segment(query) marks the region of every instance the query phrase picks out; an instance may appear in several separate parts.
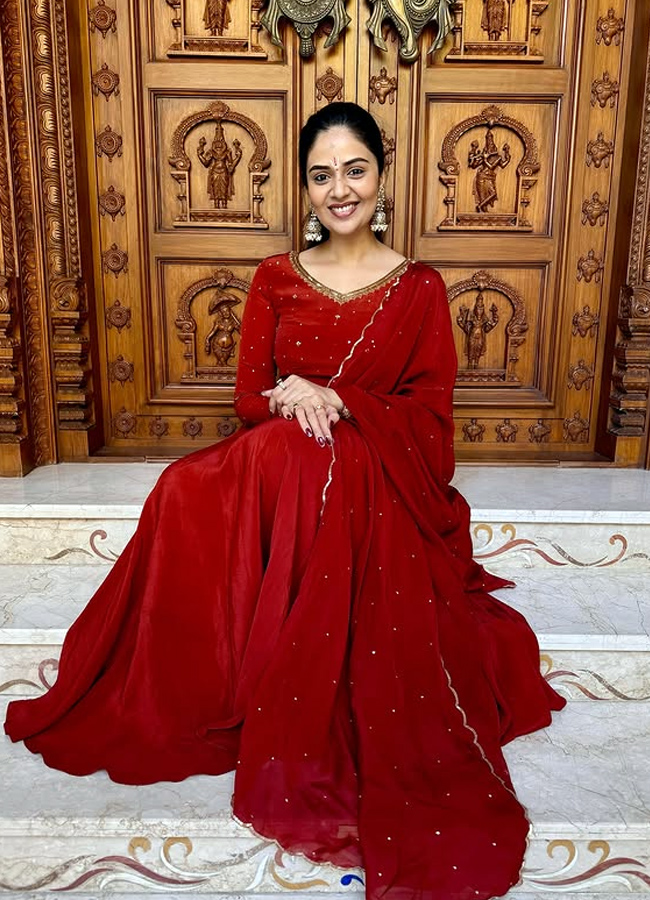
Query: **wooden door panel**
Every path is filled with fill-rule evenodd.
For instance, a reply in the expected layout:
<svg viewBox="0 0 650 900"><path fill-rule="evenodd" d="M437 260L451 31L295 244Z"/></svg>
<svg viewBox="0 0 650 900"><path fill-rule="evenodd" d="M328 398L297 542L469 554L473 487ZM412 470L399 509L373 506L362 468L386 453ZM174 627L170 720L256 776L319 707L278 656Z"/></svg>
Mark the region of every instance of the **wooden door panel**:
<svg viewBox="0 0 650 900"><path fill-rule="evenodd" d="M399 58L400 41L393 26L384 25L385 51L374 45L367 29L368 9L362 0L347 0L350 23L333 47L324 47L332 29L327 23L316 30L314 56L299 57L297 36L289 23L281 25L284 47L275 46L260 21L265 7L259 0L87 0L76 0L87 12L88 91L93 111L86 135L97 166L88 176L97 214L93 223L102 378L108 453L177 453L221 438L235 427L232 399L242 313L255 264L265 256L299 246L307 205L297 174L297 135L311 111L337 99L356 100L373 112L384 138L389 227L385 240L396 249L439 267L447 284L460 372L456 389L458 450L466 457L585 458L594 454L607 333L616 217L623 145L616 137L629 105L630 30L649 4L610 0L606 5L565 0L460 0L452 5L454 26L441 52L427 54L434 33L427 28L420 37L421 59L408 65Z"/></svg>

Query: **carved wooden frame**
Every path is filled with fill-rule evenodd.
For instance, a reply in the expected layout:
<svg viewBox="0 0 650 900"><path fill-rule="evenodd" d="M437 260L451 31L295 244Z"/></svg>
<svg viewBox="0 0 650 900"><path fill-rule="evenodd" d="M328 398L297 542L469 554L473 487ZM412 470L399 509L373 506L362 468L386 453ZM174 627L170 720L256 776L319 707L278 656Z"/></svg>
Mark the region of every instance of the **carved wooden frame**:
<svg viewBox="0 0 650 900"><path fill-rule="evenodd" d="M178 330L178 337L185 345L183 356L186 362L187 370L180 376L183 382L193 382L234 383L236 367L231 366L197 367L196 339L197 323L190 309L195 298L205 290L213 288L224 290L228 288L238 289L247 295L250 289L250 282L237 277L230 269L220 268L208 277L192 283L183 293L178 302L175 324Z"/></svg>
<svg viewBox="0 0 650 900"><path fill-rule="evenodd" d="M520 382L516 369L519 358L517 350L525 342L525 334L529 327L526 318L525 302L519 293L508 283L492 276L487 271L478 271L471 278L455 283L448 288L448 298L450 303L458 297L467 292L492 290L507 298L513 309L513 314L505 328L506 337L505 358L506 365L504 369L473 369L458 367L457 384L500 383L519 386Z"/></svg>
<svg viewBox="0 0 650 900"><path fill-rule="evenodd" d="M189 115L180 122L172 136L169 163L172 168L171 176L178 184L179 213L174 222L174 226L218 225L222 223L230 228L237 227L266 229L270 226L261 213L261 204L264 198L260 191L261 184L269 177L268 169L272 162L267 157L268 147L266 137L257 123L243 114L230 109L228 105L219 100L200 111ZM254 152L248 164L250 207L247 211L221 210L209 211L210 215L199 218L191 209L189 174L192 164L185 150L185 141L190 132L199 124L210 122L230 122L238 125L248 132L254 143Z"/></svg>
<svg viewBox="0 0 650 900"><path fill-rule="evenodd" d="M626 461L634 458L641 464L650 444L649 411L650 389L650 46L647 59L641 136L635 188L635 203L626 283L620 291L616 341L609 408L609 432L636 445L626 456Z"/></svg>
<svg viewBox="0 0 650 900"><path fill-rule="evenodd" d="M438 166L442 173L440 179L447 192L443 201L446 207L446 216L438 226L438 230L475 230L490 229L526 231L532 230L532 224L527 217L527 210L530 203L529 193L537 181L537 174L541 167L536 139L525 125L502 111L499 107L492 105L487 107L479 114L465 119L458 123L448 132L443 141ZM519 136L524 145L524 155L517 167L517 184L515 213L504 215L459 213L457 209L457 191L461 168L456 152L457 143L464 134L477 127L493 128L498 125L507 128Z"/></svg>
<svg viewBox="0 0 650 900"><path fill-rule="evenodd" d="M18 0L3 0L0 16L9 146L6 157L10 162L11 174L0 164L0 193L6 189L8 176L12 179L19 282L6 296L4 305L19 304L25 343L30 435L35 465L57 460L57 428L64 444L62 433L72 430L86 431L95 421L89 384L89 340L79 244L76 173L73 139L65 0L55 0L23 6ZM12 322L19 319L12 311Z"/></svg>
<svg viewBox="0 0 650 900"><path fill-rule="evenodd" d="M454 45L445 58L445 62L490 62L543 63L546 59L537 45L542 28L539 19L549 6L549 0L527 0L529 8L528 21L528 33L524 41L464 41L464 24L466 0L456 0L450 8L454 18L454 23L451 29L454 41Z"/></svg>
<svg viewBox="0 0 650 900"><path fill-rule="evenodd" d="M268 55L259 44L259 33L262 28L260 19L265 0L250 0L249 33L247 38L211 35L202 37L188 34L186 29L185 0L166 0L167 5L173 10L171 24L175 33L175 39L166 52L169 57L182 56L204 56L235 57L248 56L264 60Z"/></svg>

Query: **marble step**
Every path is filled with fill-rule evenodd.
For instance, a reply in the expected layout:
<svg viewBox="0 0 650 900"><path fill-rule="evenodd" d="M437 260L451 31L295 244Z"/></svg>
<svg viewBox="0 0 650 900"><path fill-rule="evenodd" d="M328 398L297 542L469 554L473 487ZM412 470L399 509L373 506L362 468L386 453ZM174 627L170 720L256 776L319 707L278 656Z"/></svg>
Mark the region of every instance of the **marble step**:
<svg viewBox="0 0 650 900"><path fill-rule="evenodd" d="M235 822L229 813L232 773L218 777L197 776L182 782L136 787L117 786L102 773L75 779L44 766L40 758L2 737L0 749L0 887L27 895L76 887L94 896L113 891L127 895L139 891L264 896L286 891L333 896L362 892L361 872L347 873L330 866L313 866L300 857L290 856ZM515 787L533 825L521 885L513 896L532 897L551 892L604 896L650 893L650 783L647 760L650 756L650 705L622 705L608 701L598 704L571 704L555 717L553 727L518 740L505 748Z"/></svg>
<svg viewBox="0 0 650 900"><path fill-rule="evenodd" d="M542 654L541 665L546 678L564 695L575 700L609 699L629 702L640 699L650 699L650 605L646 575L638 572L616 573L610 570L564 570L522 569L516 575L518 587L497 592L498 597L524 614L538 635ZM0 565L0 696L38 695L56 678L57 662L65 631L81 611L105 575L105 568L80 566L33 565Z"/></svg>
<svg viewBox="0 0 650 900"><path fill-rule="evenodd" d="M473 507L472 524L476 558L492 570L504 575L524 568L598 570L650 573L650 473L635 470L563 468L547 466L495 467L459 466L454 481ZM159 463L64 464L37 469L26 478L0 480L0 558L5 564L111 565L133 533L144 500L165 466Z"/></svg>

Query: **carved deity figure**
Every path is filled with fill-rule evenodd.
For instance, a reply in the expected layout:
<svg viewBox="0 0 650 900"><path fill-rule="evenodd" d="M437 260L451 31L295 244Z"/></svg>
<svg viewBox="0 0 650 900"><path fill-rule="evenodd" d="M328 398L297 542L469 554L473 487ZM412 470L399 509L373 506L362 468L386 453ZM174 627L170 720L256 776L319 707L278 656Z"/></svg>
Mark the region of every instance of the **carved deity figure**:
<svg viewBox="0 0 650 900"><path fill-rule="evenodd" d="M471 418L469 423L463 424L463 433L465 441L474 443L483 441L483 437L485 430L485 426L479 423L476 418Z"/></svg>
<svg viewBox="0 0 650 900"><path fill-rule="evenodd" d="M228 6L229 0L206 0L205 9L203 19L206 28L213 36L222 35L229 25L231 21L231 16Z"/></svg>
<svg viewBox="0 0 650 900"><path fill-rule="evenodd" d="M235 342L234 335L241 330L241 322L234 312L233 307L239 304L239 300L231 294L217 295L211 302L208 311L209 315L216 315L212 328L205 341L205 353L214 355L219 366L228 366L235 352Z"/></svg>
<svg viewBox="0 0 650 900"><path fill-rule="evenodd" d="M468 368L475 369L479 366L480 360L486 351L486 336L498 323L498 310L494 302L490 308L490 317L486 314L483 293L479 292L472 310L462 305L456 322L466 335L466 351L468 362Z"/></svg>
<svg viewBox="0 0 650 900"><path fill-rule="evenodd" d="M227 209L227 203L234 195L234 172L242 156L241 144L237 139L233 140L232 147L228 147L221 122L218 121L210 149L206 150L206 140L204 136L200 139L197 154L199 159L208 170L208 194L212 200L215 208Z"/></svg>
<svg viewBox="0 0 650 900"><path fill-rule="evenodd" d="M506 0L483 0L483 12L481 24L481 28L488 33L488 37L490 41L498 41L502 33L506 27Z"/></svg>
<svg viewBox="0 0 650 900"><path fill-rule="evenodd" d="M498 168L506 169L511 160L509 144L504 143L501 155L496 146L492 130L488 129L486 133L484 147L480 149L478 140L472 141L468 156L468 164L471 169L478 169L473 186L473 193L476 203L476 212L484 212L494 205L498 198L496 187L496 177Z"/></svg>

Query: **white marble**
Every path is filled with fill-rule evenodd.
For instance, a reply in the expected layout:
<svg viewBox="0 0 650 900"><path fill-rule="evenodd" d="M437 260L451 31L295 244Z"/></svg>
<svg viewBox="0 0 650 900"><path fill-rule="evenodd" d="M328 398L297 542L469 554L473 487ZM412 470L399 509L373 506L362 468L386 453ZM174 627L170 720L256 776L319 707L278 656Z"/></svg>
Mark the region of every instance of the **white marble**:
<svg viewBox="0 0 650 900"><path fill-rule="evenodd" d="M73 517L61 518L3 519L0 511L0 561L6 564L39 564L50 563L67 567L71 565L106 566L112 564L122 551L137 527L137 516L110 520L84 519Z"/></svg>
<svg viewBox="0 0 650 900"><path fill-rule="evenodd" d="M313 867L300 858L276 854L276 845L260 840L232 820L228 807L233 775L192 777L181 783L131 787L113 784L103 773L77 779L49 769L20 746L2 738L0 748L0 881L31 890L37 881L58 870L50 886L68 886L80 873L95 873L84 889L132 891L136 885L152 891L174 890L173 885L154 881L152 873L183 882L176 889L190 892L227 891L263 894L310 887L329 896L342 891L341 872L330 866ZM553 727L513 742L506 751L516 789L533 825L524 871L524 883L513 895L560 890L568 868L578 878L581 890L600 892L628 890L647 893L650 858L650 781L647 777L647 760L650 755L650 705L623 706L607 702L596 704L575 704L555 716ZM145 868L138 873L126 864L129 859ZM120 858L98 866L96 860L107 856ZM628 857L623 868L615 860ZM593 866L605 861L595 875ZM358 882L348 888L360 892Z"/></svg>

